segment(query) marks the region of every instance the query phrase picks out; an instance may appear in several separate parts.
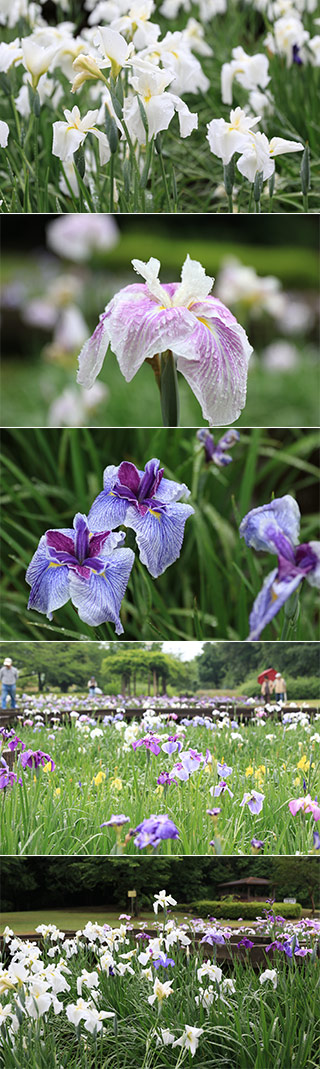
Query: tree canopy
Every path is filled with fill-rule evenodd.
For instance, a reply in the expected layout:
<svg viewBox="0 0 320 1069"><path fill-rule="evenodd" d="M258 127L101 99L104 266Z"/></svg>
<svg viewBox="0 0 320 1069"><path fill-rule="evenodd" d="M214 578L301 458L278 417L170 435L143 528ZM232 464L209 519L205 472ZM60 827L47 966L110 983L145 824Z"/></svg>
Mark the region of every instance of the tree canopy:
<svg viewBox="0 0 320 1069"><path fill-rule="evenodd" d="M2 909L33 909L50 906L54 908L73 905L115 905L121 908L127 906L127 889L136 888L140 904L151 903L154 894L164 887L181 903L202 899L214 899L219 897L221 892L220 886L223 882L252 875L270 879L270 891L274 885L278 900L284 896L293 895L304 905L319 901L319 858L309 857L307 864L304 857L281 858L271 857L190 857L176 858L147 856L142 858L137 857L115 858L63 857L3 858L1 863L2 875Z"/></svg>

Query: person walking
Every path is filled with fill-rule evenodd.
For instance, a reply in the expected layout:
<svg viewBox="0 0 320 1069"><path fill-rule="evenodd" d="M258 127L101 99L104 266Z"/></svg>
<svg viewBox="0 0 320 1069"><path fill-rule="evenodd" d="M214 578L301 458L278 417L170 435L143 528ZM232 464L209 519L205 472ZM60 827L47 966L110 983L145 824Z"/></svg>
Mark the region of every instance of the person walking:
<svg viewBox="0 0 320 1069"><path fill-rule="evenodd" d="M263 700L265 705L268 703L270 696L271 691L270 688L270 680L266 676L262 683L261 688L261 696Z"/></svg>
<svg viewBox="0 0 320 1069"><path fill-rule="evenodd" d="M95 696L96 690L97 685L95 677L91 677L89 681L88 680L89 696L91 698Z"/></svg>
<svg viewBox="0 0 320 1069"><path fill-rule="evenodd" d="M2 709L6 709L8 695L10 696L11 702L11 708L16 708L16 685L19 673L17 669L13 665L11 658L5 658L2 666L0 670L0 677L2 685Z"/></svg>
<svg viewBox="0 0 320 1069"><path fill-rule="evenodd" d="M286 702L286 684L284 679L281 674L282 673L277 673L275 680L275 687L274 685L276 699L277 701Z"/></svg>

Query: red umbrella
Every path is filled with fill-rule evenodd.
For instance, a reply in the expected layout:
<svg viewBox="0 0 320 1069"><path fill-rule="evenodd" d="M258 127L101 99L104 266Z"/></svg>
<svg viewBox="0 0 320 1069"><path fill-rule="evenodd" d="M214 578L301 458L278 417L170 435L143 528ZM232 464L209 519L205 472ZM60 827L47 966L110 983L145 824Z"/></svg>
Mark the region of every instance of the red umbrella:
<svg viewBox="0 0 320 1069"><path fill-rule="evenodd" d="M274 680L277 674L277 673L273 668L269 668L269 669L262 672L258 677L258 683L260 684L267 678L271 680Z"/></svg>

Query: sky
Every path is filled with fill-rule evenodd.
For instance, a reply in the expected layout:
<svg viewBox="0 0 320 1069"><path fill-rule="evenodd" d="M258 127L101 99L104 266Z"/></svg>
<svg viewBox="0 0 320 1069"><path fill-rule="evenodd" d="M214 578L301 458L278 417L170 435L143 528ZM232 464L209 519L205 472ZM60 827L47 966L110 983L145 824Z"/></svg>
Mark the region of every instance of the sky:
<svg viewBox="0 0 320 1069"><path fill-rule="evenodd" d="M203 646L203 642L199 641L169 642L164 641L162 649L164 653L173 654L180 657L184 661L191 661L193 658L201 653Z"/></svg>

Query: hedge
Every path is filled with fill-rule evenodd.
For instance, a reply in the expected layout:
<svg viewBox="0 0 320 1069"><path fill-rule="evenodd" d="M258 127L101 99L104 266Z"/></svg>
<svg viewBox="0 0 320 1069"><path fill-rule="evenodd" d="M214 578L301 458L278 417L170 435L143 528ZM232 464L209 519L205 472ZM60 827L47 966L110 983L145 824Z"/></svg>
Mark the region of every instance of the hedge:
<svg viewBox="0 0 320 1069"><path fill-rule="evenodd" d="M263 901L240 902L207 900L203 900L195 900L191 903L179 905L179 910L186 911L205 919L209 917L214 917L218 919L235 920L242 918L244 920L254 920L259 916L263 915L264 910L271 911L270 903ZM300 919L302 915L302 907L300 903L295 903L274 902L272 908L275 915L281 916L287 919Z"/></svg>
<svg viewBox="0 0 320 1069"><path fill-rule="evenodd" d="M307 701L320 701L320 694L319 679L315 676L293 678L285 675L287 691L288 701L300 702ZM251 698L260 697L260 687L257 683L256 677L250 677L239 689L239 693ZM276 700L276 696L273 694L270 701Z"/></svg>

